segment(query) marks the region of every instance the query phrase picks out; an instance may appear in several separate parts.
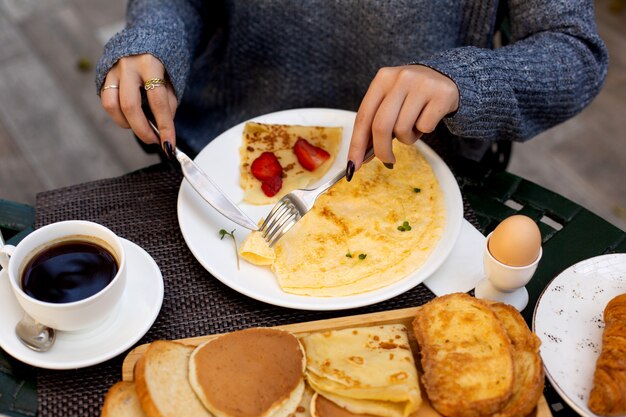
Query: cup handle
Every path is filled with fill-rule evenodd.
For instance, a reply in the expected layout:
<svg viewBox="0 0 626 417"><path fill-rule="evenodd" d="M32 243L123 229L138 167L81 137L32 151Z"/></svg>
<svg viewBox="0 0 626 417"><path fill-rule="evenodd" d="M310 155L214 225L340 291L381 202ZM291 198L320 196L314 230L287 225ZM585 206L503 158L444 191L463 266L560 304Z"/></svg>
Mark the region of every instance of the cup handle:
<svg viewBox="0 0 626 417"><path fill-rule="evenodd" d="M11 245L7 245L0 247L0 265L3 269L7 269L8 270L9 261L15 249L15 246Z"/></svg>

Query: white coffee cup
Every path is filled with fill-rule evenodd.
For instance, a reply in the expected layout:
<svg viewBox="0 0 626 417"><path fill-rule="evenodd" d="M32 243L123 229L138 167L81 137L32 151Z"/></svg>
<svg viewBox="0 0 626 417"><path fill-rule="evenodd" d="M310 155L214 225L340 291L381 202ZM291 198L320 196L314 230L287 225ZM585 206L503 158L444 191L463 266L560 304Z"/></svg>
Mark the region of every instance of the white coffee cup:
<svg viewBox="0 0 626 417"><path fill-rule="evenodd" d="M99 224L87 221L72 220L54 223L33 231L16 246L6 245L0 249L0 264L7 271L13 293L24 311L40 323L60 331L77 331L97 326L113 313L122 298L126 282L126 255L120 238L109 229ZM86 298L71 302L59 303L41 301L27 294L22 288L22 277L24 269L33 258L44 250L61 242L83 240L106 248L117 261L118 270L111 282L98 292Z"/></svg>

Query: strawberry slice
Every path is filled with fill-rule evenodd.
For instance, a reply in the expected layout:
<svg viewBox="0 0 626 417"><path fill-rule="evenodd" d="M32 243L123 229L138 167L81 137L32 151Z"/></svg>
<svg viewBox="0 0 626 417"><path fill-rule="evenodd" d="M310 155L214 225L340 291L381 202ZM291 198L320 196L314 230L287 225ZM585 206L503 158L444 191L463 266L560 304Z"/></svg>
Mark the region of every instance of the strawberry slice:
<svg viewBox="0 0 626 417"><path fill-rule="evenodd" d="M251 163L251 171L255 178L261 181L261 188L266 196L271 197L277 194L282 187L282 179L283 169L279 161L274 153L266 151L264 152Z"/></svg>
<svg viewBox="0 0 626 417"><path fill-rule="evenodd" d="M319 147L313 145L303 138L299 137L294 145L293 150L296 155L299 162L306 170L313 171L328 159L330 158L330 154L325 150Z"/></svg>
<svg viewBox="0 0 626 417"><path fill-rule="evenodd" d="M265 151L251 163L251 171L255 178L262 181L275 177L281 177L283 170L281 165L274 153Z"/></svg>
<svg viewBox="0 0 626 417"><path fill-rule="evenodd" d="M282 178L279 176L275 176L264 180L262 182L261 188L265 195L269 197L274 197L282 187Z"/></svg>

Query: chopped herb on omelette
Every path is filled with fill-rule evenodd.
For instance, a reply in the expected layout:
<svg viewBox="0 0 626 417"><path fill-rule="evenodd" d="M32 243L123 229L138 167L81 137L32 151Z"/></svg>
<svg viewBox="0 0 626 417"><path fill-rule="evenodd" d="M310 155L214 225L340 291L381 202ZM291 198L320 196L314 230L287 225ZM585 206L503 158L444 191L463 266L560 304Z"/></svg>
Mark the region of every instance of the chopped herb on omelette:
<svg viewBox="0 0 626 417"><path fill-rule="evenodd" d="M305 126L265 124L249 122L245 125L240 153L241 169L240 184L244 191L244 201L253 204L261 205L273 203L292 190L305 187L324 176L332 164L340 147L342 136L342 127Z"/></svg>

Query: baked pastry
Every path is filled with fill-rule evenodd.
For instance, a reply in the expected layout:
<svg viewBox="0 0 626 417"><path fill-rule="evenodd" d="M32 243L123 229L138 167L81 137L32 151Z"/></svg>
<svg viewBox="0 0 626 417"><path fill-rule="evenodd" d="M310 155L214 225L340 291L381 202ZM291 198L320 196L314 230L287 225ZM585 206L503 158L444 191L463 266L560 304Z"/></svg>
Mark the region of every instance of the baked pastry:
<svg viewBox="0 0 626 417"><path fill-rule="evenodd" d="M626 293L612 299L607 305L604 311L604 318L605 326L602 338L602 350L597 360L593 384L588 403L589 408L596 414L606 416L616 416L626 414Z"/></svg>
<svg viewBox="0 0 626 417"><path fill-rule="evenodd" d="M165 341L156 341L151 343L149 347L136 364L135 373L135 381L137 393L142 407L148 417L182 416L191 417L210 417L210 413L205 408L196 396L189 383L188 374L189 357L193 351L194 347L175 342Z"/></svg>
<svg viewBox="0 0 626 417"><path fill-rule="evenodd" d="M101 417L145 417L145 414L142 409L136 391L134 382L120 381L112 386L106 394L103 407L101 413Z"/></svg>
<svg viewBox="0 0 626 417"><path fill-rule="evenodd" d="M469 417L490 416L502 410L513 395L515 376L512 345L502 325L491 308L483 301L462 293L456 293L436 298L420 308L413 322L413 329L420 348L424 387L434 408L446 417Z"/></svg>

